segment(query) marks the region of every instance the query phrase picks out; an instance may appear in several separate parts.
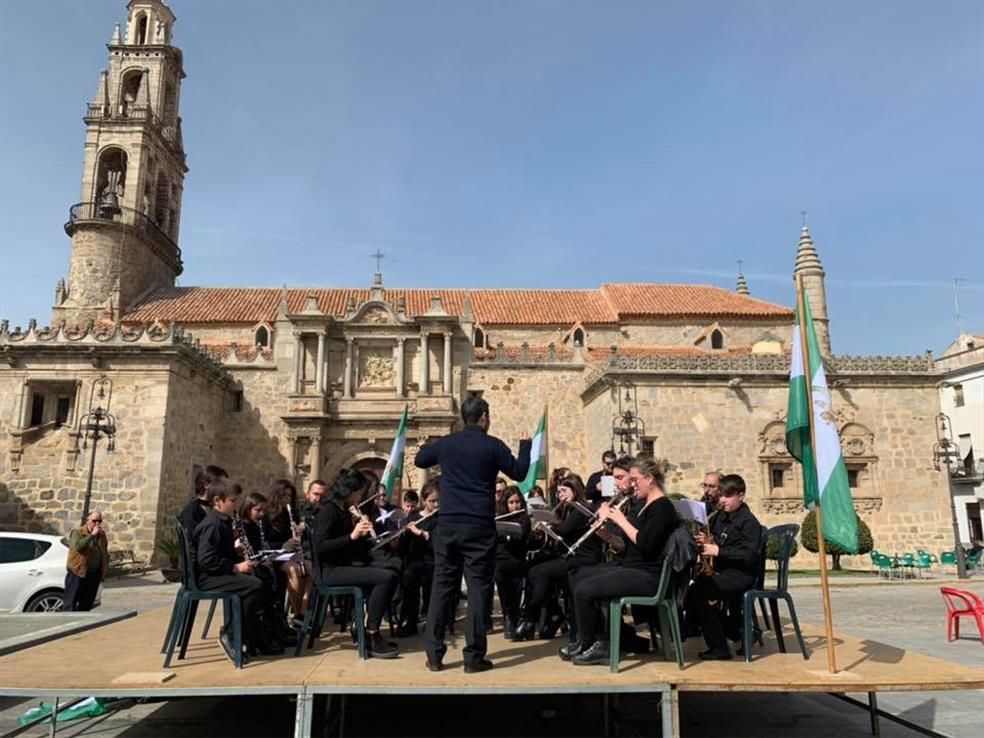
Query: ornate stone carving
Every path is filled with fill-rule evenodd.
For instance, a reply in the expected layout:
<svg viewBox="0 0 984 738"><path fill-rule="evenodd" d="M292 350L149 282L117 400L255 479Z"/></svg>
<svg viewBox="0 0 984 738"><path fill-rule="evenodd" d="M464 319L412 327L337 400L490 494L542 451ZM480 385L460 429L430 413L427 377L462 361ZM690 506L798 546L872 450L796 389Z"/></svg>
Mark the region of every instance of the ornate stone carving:
<svg viewBox="0 0 984 738"><path fill-rule="evenodd" d="M789 457L785 442L785 420L775 420L766 425L760 433L758 437L760 445L759 455L762 457Z"/></svg>
<svg viewBox="0 0 984 738"><path fill-rule="evenodd" d="M359 361L359 387L383 387L392 386L395 375L394 361L392 355L385 355L382 350L361 349Z"/></svg>
<svg viewBox="0 0 984 738"><path fill-rule="evenodd" d="M363 322L375 324L386 324L391 322L390 317L381 307L374 307L367 310L361 317L361 321Z"/></svg>
<svg viewBox="0 0 984 738"><path fill-rule="evenodd" d="M783 515L790 516L807 515L801 495L796 497L778 497L766 498L762 500L762 506L765 513L773 515ZM880 511L883 501L883 497L856 497L853 501L857 513L861 515L868 515Z"/></svg>
<svg viewBox="0 0 984 738"><path fill-rule="evenodd" d="M842 427L840 431L843 452L850 457L867 457L874 456L874 434L867 428L859 423L849 422Z"/></svg>

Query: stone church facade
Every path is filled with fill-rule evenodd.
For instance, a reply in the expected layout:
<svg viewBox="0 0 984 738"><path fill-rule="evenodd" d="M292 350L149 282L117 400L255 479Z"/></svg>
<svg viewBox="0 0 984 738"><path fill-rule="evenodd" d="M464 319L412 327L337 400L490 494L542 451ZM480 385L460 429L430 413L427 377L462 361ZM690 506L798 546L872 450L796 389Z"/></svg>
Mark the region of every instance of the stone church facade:
<svg viewBox="0 0 984 738"><path fill-rule="evenodd" d="M591 290L391 289L377 272L369 288L291 289L176 287L184 258L178 245L185 163L179 112L182 54L171 42L175 18L162 0L130 0L125 34L117 28L108 45L109 62L87 111L81 197L64 228L72 240L66 278L58 281L50 326L0 327L0 528L64 533L79 517L91 459L80 424L89 407L108 404L117 421L116 453L96 447L92 505L105 511L112 543L150 558L158 535L191 494L193 476L205 463L221 464L248 490L265 491L276 478L329 478L343 467L383 468L402 408L410 406L409 457L421 443L455 429L460 401L477 392L491 403L494 432L513 446L549 407L549 463L589 474L606 448L654 454L671 461L670 490L695 495L705 468L741 473L749 483L749 504L766 525L802 520L800 469L786 453L783 438L793 310L753 298L741 276L735 291L710 286L608 283ZM882 551L947 548L953 544L946 481L932 466L939 374L932 357L846 357L831 353L823 264L806 227L790 255L807 285L825 357L856 506ZM418 486L423 479L409 462L404 485Z"/></svg>

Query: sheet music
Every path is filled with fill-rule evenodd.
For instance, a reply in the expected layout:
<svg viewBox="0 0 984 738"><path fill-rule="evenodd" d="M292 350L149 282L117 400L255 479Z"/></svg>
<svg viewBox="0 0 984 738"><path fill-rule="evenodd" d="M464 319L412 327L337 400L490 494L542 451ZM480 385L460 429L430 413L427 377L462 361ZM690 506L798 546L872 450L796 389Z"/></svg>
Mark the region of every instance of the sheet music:
<svg viewBox="0 0 984 738"><path fill-rule="evenodd" d="M610 475L605 475L601 477L601 495L606 498L614 497L615 493L615 483L614 476Z"/></svg>
<svg viewBox="0 0 984 738"><path fill-rule="evenodd" d="M706 507L704 501L685 498L674 501L682 520L694 520L706 526L708 523Z"/></svg>

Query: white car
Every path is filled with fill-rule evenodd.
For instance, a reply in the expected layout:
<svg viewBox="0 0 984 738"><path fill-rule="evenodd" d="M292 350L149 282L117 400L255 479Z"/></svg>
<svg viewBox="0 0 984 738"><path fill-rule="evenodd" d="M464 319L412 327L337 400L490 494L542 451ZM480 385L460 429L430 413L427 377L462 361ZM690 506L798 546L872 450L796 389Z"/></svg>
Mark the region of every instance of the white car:
<svg viewBox="0 0 984 738"><path fill-rule="evenodd" d="M0 612L54 612L61 609L65 583L68 540L63 537L32 533L0 532ZM98 605L100 598L98 594L94 606Z"/></svg>

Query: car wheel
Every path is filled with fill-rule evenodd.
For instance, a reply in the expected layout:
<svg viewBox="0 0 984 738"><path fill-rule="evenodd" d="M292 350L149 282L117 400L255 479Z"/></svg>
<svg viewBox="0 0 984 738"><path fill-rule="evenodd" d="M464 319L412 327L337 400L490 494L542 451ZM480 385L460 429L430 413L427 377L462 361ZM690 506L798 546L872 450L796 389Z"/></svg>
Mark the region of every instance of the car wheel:
<svg viewBox="0 0 984 738"><path fill-rule="evenodd" d="M41 592L30 599L24 609L25 612L41 613L62 611L64 593L59 590Z"/></svg>

